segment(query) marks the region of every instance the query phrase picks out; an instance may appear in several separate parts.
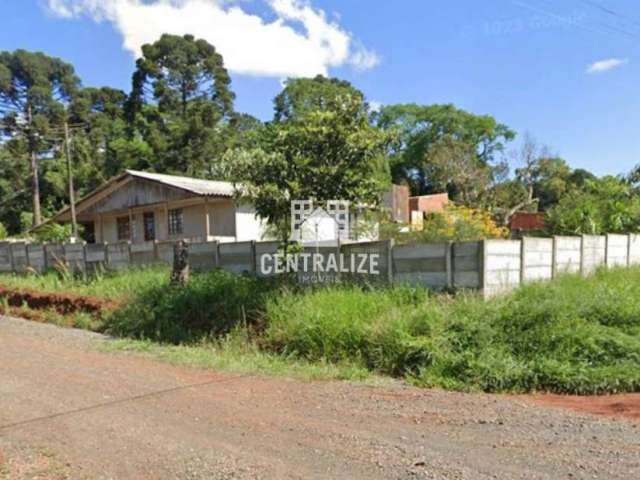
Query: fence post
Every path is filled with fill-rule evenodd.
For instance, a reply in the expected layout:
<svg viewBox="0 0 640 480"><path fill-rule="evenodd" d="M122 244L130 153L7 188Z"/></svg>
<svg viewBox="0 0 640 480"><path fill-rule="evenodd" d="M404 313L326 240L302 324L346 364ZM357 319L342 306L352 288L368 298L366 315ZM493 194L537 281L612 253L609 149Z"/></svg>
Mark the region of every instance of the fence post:
<svg viewBox="0 0 640 480"><path fill-rule="evenodd" d="M626 265L627 267L631 266L631 234L627 233L629 234L626 234L627 238L627 258Z"/></svg>
<svg viewBox="0 0 640 480"><path fill-rule="evenodd" d="M554 235L552 238L553 241L552 246L552 272L551 277L552 279L556 277L557 275L557 236Z"/></svg>
<svg viewBox="0 0 640 480"><path fill-rule="evenodd" d="M8 244L8 248L9 260L11 272L16 273L18 273L16 271L13 254L12 244L10 241Z"/></svg>
<svg viewBox="0 0 640 480"><path fill-rule="evenodd" d="M445 258L446 280L446 284L447 288L453 288L453 241L447 241L445 249Z"/></svg>
<svg viewBox="0 0 640 480"><path fill-rule="evenodd" d="M487 254L486 247L486 242L484 239L479 241L478 246L478 256L479 278L479 288L483 296L486 282L486 258Z"/></svg>
<svg viewBox="0 0 640 480"><path fill-rule="evenodd" d="M252 262L251 260L252 270L254 274L258 271L256 263L257 262L256 241L252 239L251 244L251 254Z"/></svg>
<svg viewBox="0 0 640 480"><path fill-rule="evenodd" d="M580 255L579 268L579 272L580 276L585 276L584 269L584 244L585 236L581 234L580 239Z"/></svg>
<svg viewBox="0 0 640 480"><path fill-rule="evenodd" d="M527 237L523 236L521 239L520 250L520 285L524 284L526 276L525 273L525 268L526 264L525 260L526 246L526 241Z"/></svg>
<svg viewBox="0 0 640 480"><path fill-rule="evenodd" d="M605 268L608 269L609 267L609 234L607 233L604 234L605 238Z"/></svg>
<svg viewBox="0 0 640 480"><path fill-rule="evenodd" d="M388 274L388 280L389 284L393 284L394 279L393 262L393 254L394 240L390 238L387 242L387 256L388 268L387 266Z"/></svg>

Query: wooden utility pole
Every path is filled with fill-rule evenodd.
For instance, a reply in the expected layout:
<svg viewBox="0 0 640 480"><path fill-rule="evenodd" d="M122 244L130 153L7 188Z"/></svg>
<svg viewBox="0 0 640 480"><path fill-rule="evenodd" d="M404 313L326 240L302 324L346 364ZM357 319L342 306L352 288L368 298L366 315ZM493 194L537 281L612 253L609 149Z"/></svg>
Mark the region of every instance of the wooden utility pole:
<svg viewBox="0 0 640 480"><path fill-rule="evenodd" d="M27 108L28 140L28 146L30 157L30 164L32 183L32 204L33 216L32 225L35 227L41 224L40 192L39 187L38 160L35 145L35 135L33 123L32 109L30 104Z"/></svg>
<svg viewBox="0 0 640 480"><path fill-rule="evenodd" d="M67 168L69 195L72 227L72 235L74 239L78 239L78 233L76 213L75 202L75 197L72 166L70 147L70 139L68 122L66 120L64 124L65 146L65 151Z"/></svg>

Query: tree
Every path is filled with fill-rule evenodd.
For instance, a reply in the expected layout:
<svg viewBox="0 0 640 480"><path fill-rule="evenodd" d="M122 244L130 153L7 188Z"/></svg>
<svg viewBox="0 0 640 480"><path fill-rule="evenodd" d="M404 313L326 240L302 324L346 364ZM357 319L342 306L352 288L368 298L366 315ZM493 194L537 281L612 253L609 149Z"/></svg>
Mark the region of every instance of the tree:
<svg viewBox="0 0 640 480"><path fill-rule="evenodd" d="M632 186L623 179L611 176L607 176L593 180L588 180L582 190L572 189L560 199L558 203L547 211L546 220L548 230L554 234L595 234L636 232L640 227L640 197L634 193Z"/></svg>
<svg viewBox="0 0 640 480"><path fill-rule="evenodd" d="M461 201L465 205L470 206L477 205L488 189L491 182L492 169L479 160L472 146L464 142L447 135L437 141L431 147L426 155L424 171L433 187L439 191L450 191L453 199Z"/></svg>
<svg viewBox="0 0 640 480"><path fill-rule="evenodd" d="M234 95L230 88L231 80L224 66L222 57L212 45L201 39L196 40L192 35L179 36L164 34L157 42L142 46L142 57L137 60L131 95L127 107L129 119L135 130L141 132L145 142L149 144L156 157L153 166L156 170L185 173L196 175L207 175L212 171L214 162L221 157L233 140L232 124Z"/></svg>
<svg viewBox="0 0 640 480"><path fill-rule="evenodd" d="M288 80L284 91L275 98L275 118L260 131L257 148L250 151L234 151L227 156L231 177L242 183L244 195L249 197L256 207L258 214L277 228L282 239L287 240L289 229L290 201L294 199L314 199L320 201L337 199L376 204L380 191L387 180L383 153L389 137L370 124L364 95L347 82L321 77Z"/></svg>
<svg viewBox="0 0 640 480"><path fill-rule="evenodd" d="M3 116L3 130L13 141L13 151L27 154L30 166L33 225L39 225L41 221L41 213L38 156L51 148L46 138L50 126L63 116L64 107L62 102L68 102L79 84L79 80L75 75L73 67L59 59L50 57L40 52L28 52L22 49L14 52L0 52L0 112Z"/></svg>
<svg viewBox="0 0 640 480"><path fill-rule="evenodd" d="M478 161L479 165L494 167L498 156L504 149L506 143L515 137L515 133L505 125L499 123L490 115L476 115L457 108L452 104L438 105L397 104L383 107L374 117L375 123L383 129L396 132L398 141L389 152L392 162L392 173L395 182L406 181L410 185L414 194L430 193L437 188L429 177L428 158L430 158L430 150L436 146L442 148L441 140L446 137L459 143L467 145Z"/></svg>

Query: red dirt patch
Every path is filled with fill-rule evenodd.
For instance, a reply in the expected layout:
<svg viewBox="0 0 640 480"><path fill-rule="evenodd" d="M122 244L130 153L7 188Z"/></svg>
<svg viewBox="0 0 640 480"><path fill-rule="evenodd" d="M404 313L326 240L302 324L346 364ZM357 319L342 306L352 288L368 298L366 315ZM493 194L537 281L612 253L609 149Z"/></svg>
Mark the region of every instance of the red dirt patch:
<svg viewBox="0 0 640 480"><path fill-rule="evenodd" d="M538 394L517 396L516 398L535 403L539 405L556 407L569 409L580 412L613 417L622 417L640 421L640 394L636 393L634 394L627 394L596 396L582 396L550 394Z"/></svg>
<svg viewBox="0 0 640 480"><path fill-rule="evenodd" d="M83 312L99 316L104 310L112 310L117 306L117 302L96 297L66 293L41 292L29 289L12 289L0 286L0 298L5 299L9 306L14 307L22 307L26 305L31 309L37 310L44 309L52 309L62 315L66 315L78 312Z"/></svg>

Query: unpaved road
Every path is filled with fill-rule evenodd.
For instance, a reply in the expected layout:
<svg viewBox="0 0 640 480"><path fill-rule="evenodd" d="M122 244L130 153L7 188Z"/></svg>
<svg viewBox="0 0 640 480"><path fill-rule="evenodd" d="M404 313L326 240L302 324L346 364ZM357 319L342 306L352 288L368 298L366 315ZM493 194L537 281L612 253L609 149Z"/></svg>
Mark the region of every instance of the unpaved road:
<svg viewBox="0 0 640 480"><path fill-rule="evenodd" d="M640 424L634 421L582 414L505 397L454 393L413 388L395 382L379 386L345 382L303 382L177 367L139 356L96 351L94 334L0 317L0 478L87 479L351 478L546 479L578 478L625 479L640 478Z"/></svg>

